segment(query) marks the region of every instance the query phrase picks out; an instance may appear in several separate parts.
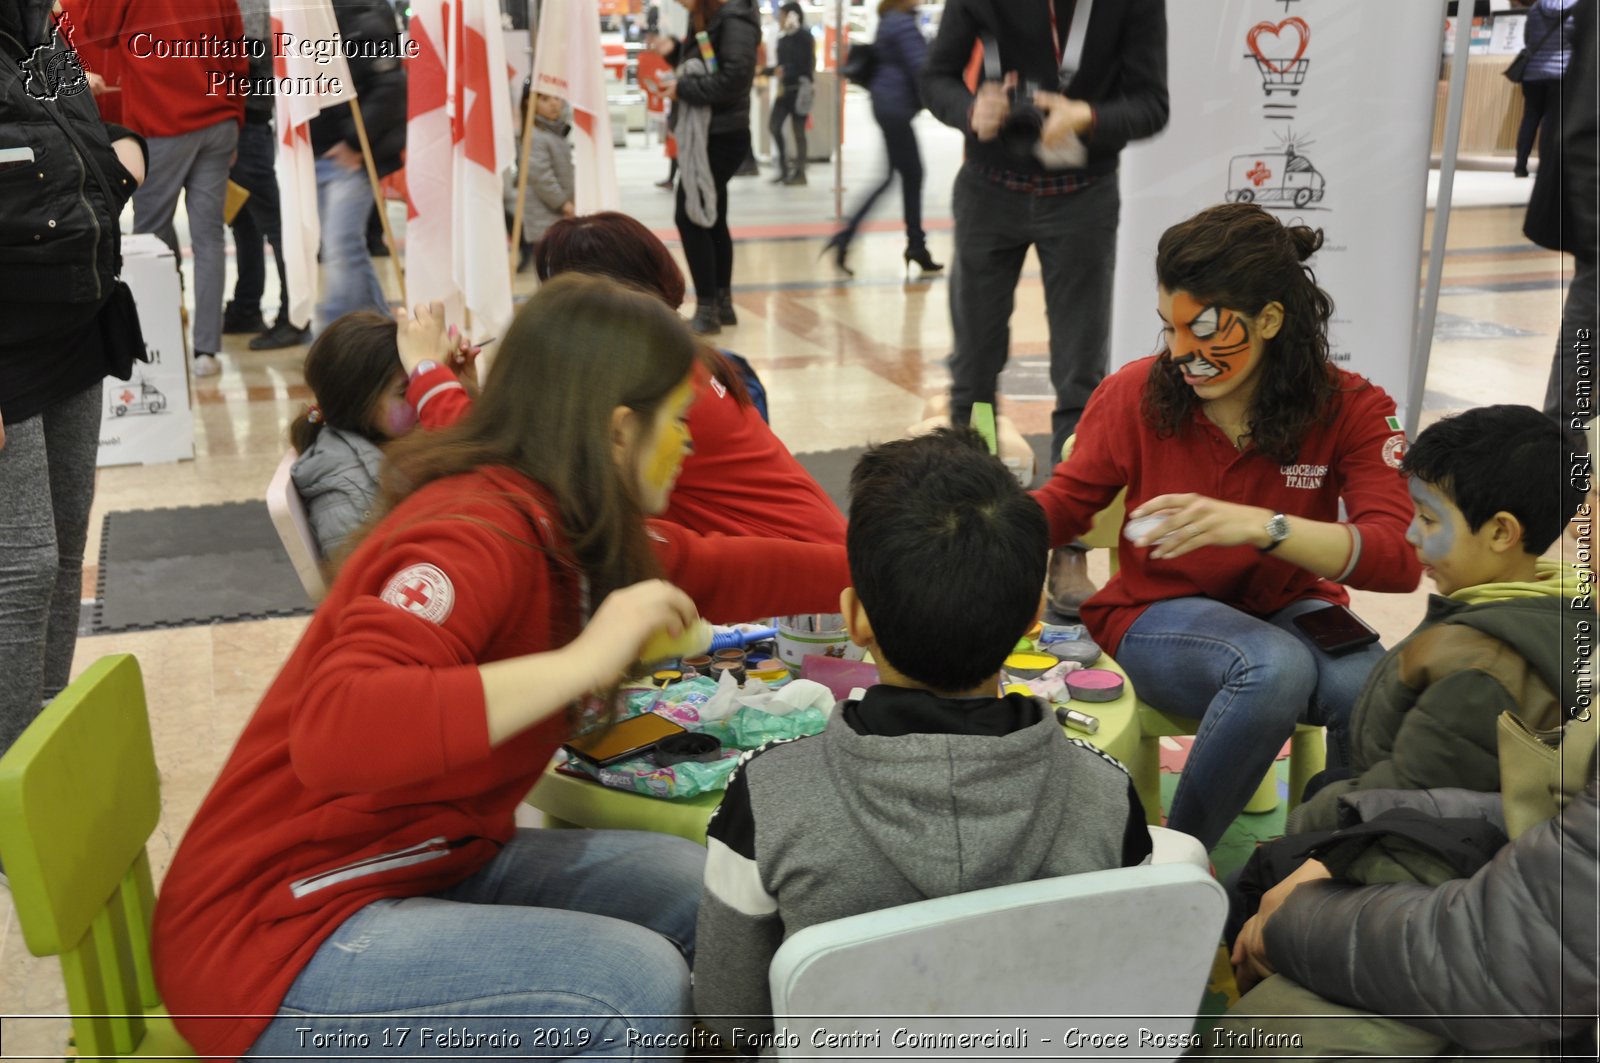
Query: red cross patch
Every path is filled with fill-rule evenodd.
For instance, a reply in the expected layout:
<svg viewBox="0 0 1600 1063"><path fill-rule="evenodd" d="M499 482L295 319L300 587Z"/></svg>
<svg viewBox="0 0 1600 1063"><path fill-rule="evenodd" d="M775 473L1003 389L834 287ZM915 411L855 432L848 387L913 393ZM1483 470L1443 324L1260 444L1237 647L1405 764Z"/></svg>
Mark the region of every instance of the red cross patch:
<svg viewBox="0 0 1600 1063"><path fill-rule="evenodd" d="M381 600L441 626L452 612L455 596L452 581L439 569L431 564L422 563L409 566L401 570L388 581L380 596Z"/></svg>
<svg viewBox="0 0 1600 1063"><path fill-rule="evenodd" d="M1382 453L1384 462L1392 468L1399 469L1402 464L1406 448L1406 439L1403 433L1395 433L1384 443Z"/></svg>

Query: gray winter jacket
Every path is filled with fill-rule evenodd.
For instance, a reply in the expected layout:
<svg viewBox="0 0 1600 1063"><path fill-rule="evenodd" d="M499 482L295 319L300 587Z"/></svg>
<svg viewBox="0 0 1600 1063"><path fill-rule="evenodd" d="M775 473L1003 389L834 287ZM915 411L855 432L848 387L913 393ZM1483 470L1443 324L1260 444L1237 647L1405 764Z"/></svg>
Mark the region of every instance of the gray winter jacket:
<svg viewBox="0 0 1600 1063"><path fill-rule="evenodd" d="M1443 1036L1470 1051L1524 1049L1591 1031L1597 1006L1597 934L1595 905L1600 828L1593 763L1588 786L1559 816L1526 831L1469 879L1456 879L1436 888L1407 884L1365 886L1319 881L1296 888L1267 925L1267 957L1281 973L1333 1002L1393 1016ZM1365 817L1376 813L1371 804L1384 790L1360 794Z"/></svg>
<svg viewBox="0 0 1600 1063"><path fill-rule="evenodd" d="M706 880L697 929L694 995L698 1013L728 1043L733 1026L755 1035L772 1029L767 970L783 940L810 925L913 902L1006 884L1140 863L1151 851L1142 809L1125 770L1111 758L1065 734L1046 706L1015 694L1003 699L943 699L926 692L877 685L858 703L844 701L818 736L769 746L746 757L709 825ZM1008 733L926 733L940 723L974 711L1010 721ZM877 726L887 719L917 719L921 734Z"/></svg>
<svg viewBox="0 0 1600 1063"><path fill-rule="evenodd" d="M331 557L349 534L370 516L377 493L382 454L377 445L361 435L325 426L310 446L296 460L291 469L291 478L307 509L309 519L323 557Z"/></svg>
<svg viewBox="0 0 1600 1063"><path fill-rule="evenodd" d="M538 241L549 227L563 217L562 207L575 199L575 177L572 144L567 138L571 127L564 121L551 122L536 116L529 151L529 171L523 213L522 241L530 244ZM515 211L516 179L508 174L506 181L506 206L508 211Z"/></svg>

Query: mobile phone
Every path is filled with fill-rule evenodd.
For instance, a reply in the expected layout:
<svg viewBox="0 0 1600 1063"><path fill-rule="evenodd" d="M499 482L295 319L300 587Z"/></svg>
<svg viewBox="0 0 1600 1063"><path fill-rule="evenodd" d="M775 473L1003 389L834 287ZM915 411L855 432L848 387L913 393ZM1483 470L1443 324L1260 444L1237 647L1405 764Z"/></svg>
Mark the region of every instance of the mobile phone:
<svg viewBox="0 0 1600 1063"><path fill-rule="evenodd" d="M1343 605L1337 604L1293 617L1293 623L1320 648L1331 655L1344 654L1378 641L1380 634Z"/></svg>
<svg viewBox="0 0 1600 1063"><path fill-rule="evenodd" d="M605 766L641 755L653 749L661 740L670 736L686 733L686 728L658 714L647 712L624 720L604 731L575 738L564 744L564 748L573 755L597 766Z"/></svg>

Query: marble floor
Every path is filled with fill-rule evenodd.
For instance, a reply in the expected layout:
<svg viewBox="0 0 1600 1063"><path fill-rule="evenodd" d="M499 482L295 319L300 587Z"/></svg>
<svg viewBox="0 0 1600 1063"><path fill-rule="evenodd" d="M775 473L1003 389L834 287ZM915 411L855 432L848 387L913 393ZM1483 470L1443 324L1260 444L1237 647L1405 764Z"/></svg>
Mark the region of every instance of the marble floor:
<svg viewBox="0 0 1600 1063"><path fill-rule="evenodd" d="M949 331L944 281L904 282L899 257L903 244L894 221L884 220L861 235L853 256L856 278L844 279L816 260L822 236L832 229L832 194L824 168L814 167L811 187L786 190L752 178L735 188L739 324L720 339L749 358L768 386L773 426L795 452L849 446L895 436L923 416L924 404L945 391ZM1488 402L1541 402L1560 311L1566 264L1560 256L1528 245L1519 231L1528 182L1515 183L1508 175L1463 175L1473 194L1458 196L1449 233L1438 329L1423 405L1424 424L1449 410ZM157 880L240 728L303 629L305 619L277 619L82 638L77 651L78 670L105 654L133 652L142 662L164 788L162 821L150 847ZM220 374L195 385L195 460L173 465L108 468L99 473L88 557L98 557L101 520L107 511L175 505L259 498L285 447L285 427L310 397L298 370L305 351L249 352L242 337L227 338ZM60 1057L68 1040L58 963L28 955L6 893L0 905L0 1048L7 1057ZM625 155L624 201L663 236L670 232L670 195L650 187L666 171L658 149L637 147ZM935 125L924 148L931 172L926 199L934 253L942 258L949 249L948 176L956 164L949 140ZM1425 589L1408 595L1357 594L1357 609L1392 642L1411 628L1422 613ZM1018 356L1043 355L1046 339L1036 262L1029 261L1013 321ZM1010 400L1008 409L1026 432L1048 431L1047 401ZM871 172L870 150L860 146L853 173ZM897 208L886 202L879 217L895 218ZM522 276L516 290L526 294L532 281Z"/></svg>

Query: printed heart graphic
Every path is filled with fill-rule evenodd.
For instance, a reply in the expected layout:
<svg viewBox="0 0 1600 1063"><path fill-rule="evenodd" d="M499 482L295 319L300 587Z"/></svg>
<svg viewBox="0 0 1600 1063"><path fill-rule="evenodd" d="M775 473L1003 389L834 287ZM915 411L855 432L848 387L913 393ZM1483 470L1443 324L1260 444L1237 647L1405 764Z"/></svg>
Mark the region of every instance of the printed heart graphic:
<svg viewBox="0 0 1600 1063"><path fill-rule="evenodd" d="M1309 42L1310 31L1305 21L1298 17L1289 17L1275 24L1265 21L1258 23L1249 30L1246 43L1253 54L1269 69L1277 73L1287 73L1304 53ZM1275 54L1287 50L1283 38L1283 33L1286 28L1294 31L1298 40L1298 44L1292 56L1285 60L1280 57L1270 57L1264 53L1258 41L1264 35L1269 35L1280 45L1272 49Z"/></svg>

